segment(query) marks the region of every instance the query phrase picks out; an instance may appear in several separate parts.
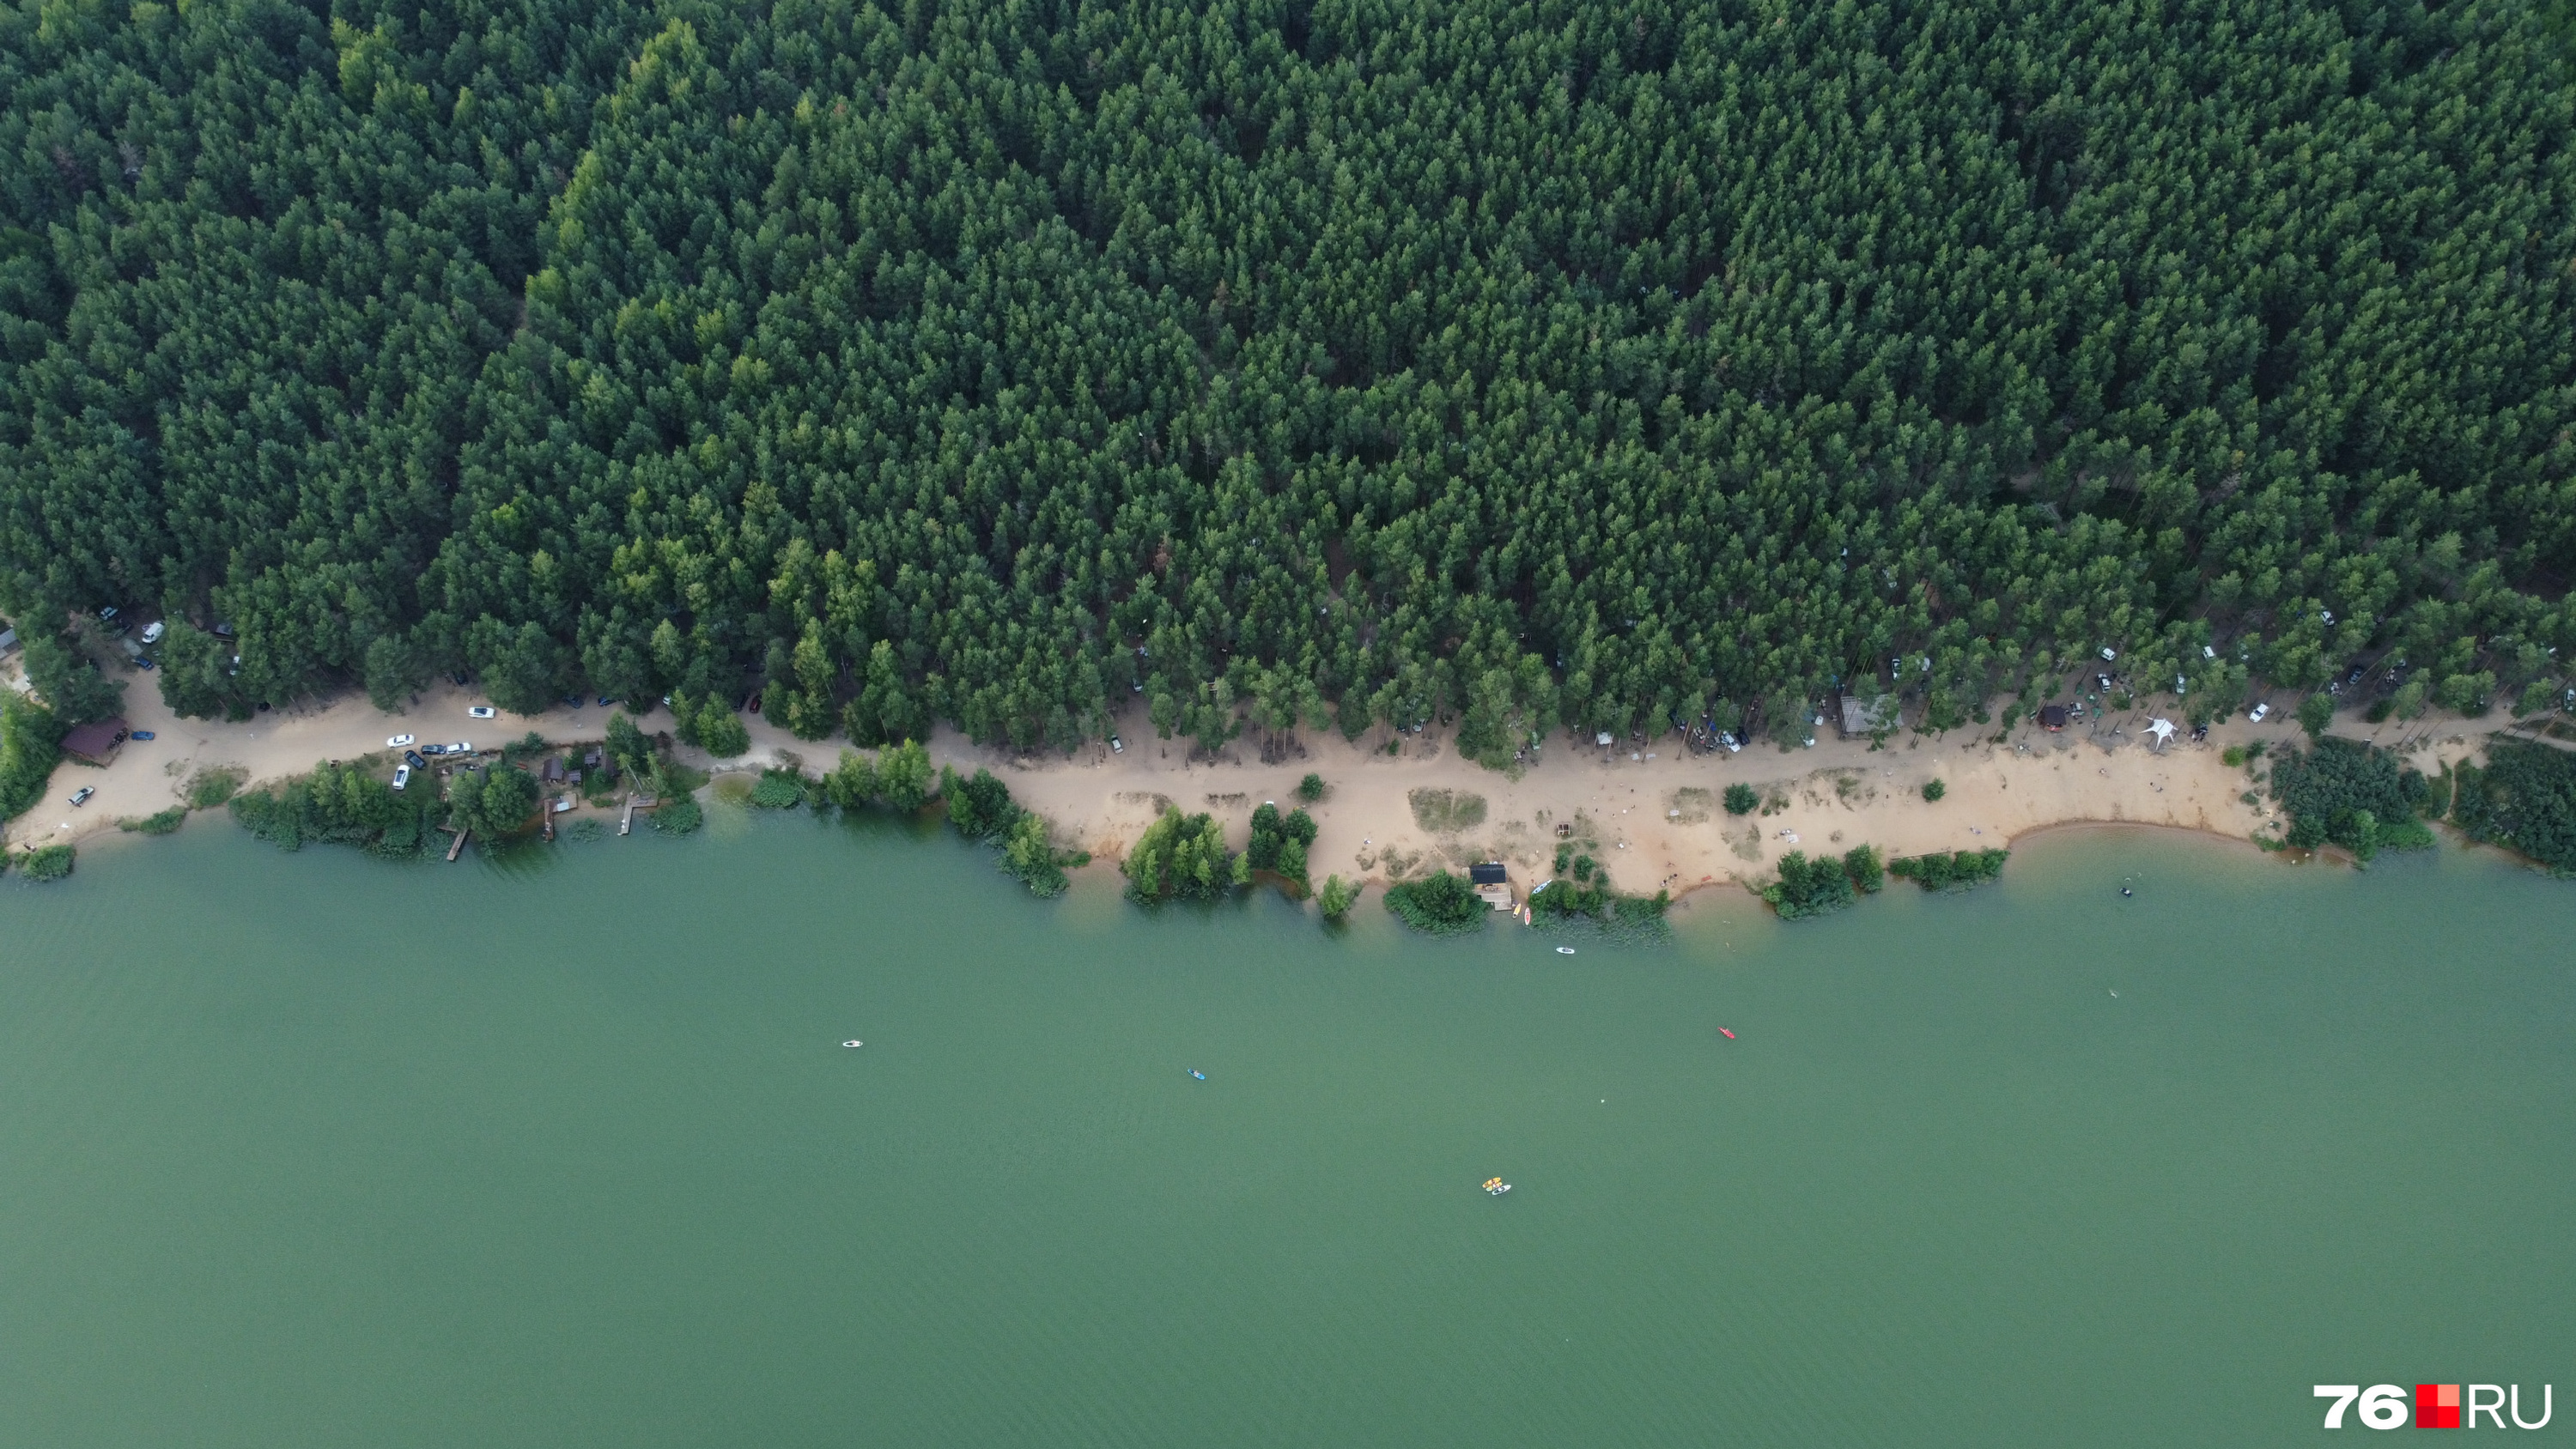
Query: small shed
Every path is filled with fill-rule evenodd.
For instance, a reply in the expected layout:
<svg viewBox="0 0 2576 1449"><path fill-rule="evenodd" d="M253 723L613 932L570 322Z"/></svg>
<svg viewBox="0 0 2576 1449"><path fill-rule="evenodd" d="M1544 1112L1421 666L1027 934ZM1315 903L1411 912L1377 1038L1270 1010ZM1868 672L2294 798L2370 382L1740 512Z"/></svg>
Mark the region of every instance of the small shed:
<svg viewBox="0 0 2576 1449"><path fill-rule="evenodd" d="M561 757L549 755L544 761L540 773L541 780L550 783L559 783L565 780L566 771L564 763Z"/></svg>
<svg viewBox="0 0 2576 1449"><path fill-rule="evenodd" d="M2038 713L2038 721L2043 728L2051 732L2062 731L2070 720L2066 706L2055 704L2049 704L2041 707Z"/></svg>
<svg viewBox="0 0 2576 1449"><path fill-rule="evenodd" d="M105 766L111 763L130 733L126 722L119 717L84 724L71 729L62 739L60 748L63 753L90 765Z"/></svg>
<svg viewBox="0 0 2576 1449"><path fill-rule="evenodd" d="M1496 910L1510 910L1514 904L1506 868L1501 862L1488 861L1469 865L1469 880L1479 897Z"/></svg>
<svg viewBox="0 0 2576 1449"><path fill-rule="evenodd" d="M1845 694L1840 700L1841 731L1847 738L1874 734L1881 730L1895 727L1901 720L1900 703L1895 694L1883 694L1866 701L1855 695Z"/></svg>
<svg viewBox="0 0 2576 1449"><path fill-rule="evenodd" d="M0 628L0 656L18 648L19 638L14 628Z"/></svg>

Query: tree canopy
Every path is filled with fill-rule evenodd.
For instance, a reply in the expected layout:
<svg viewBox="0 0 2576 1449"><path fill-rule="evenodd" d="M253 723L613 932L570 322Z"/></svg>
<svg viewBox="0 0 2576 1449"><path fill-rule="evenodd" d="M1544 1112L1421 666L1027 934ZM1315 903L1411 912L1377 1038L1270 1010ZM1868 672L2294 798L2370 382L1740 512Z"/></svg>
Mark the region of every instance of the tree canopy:
<svg viewBox="0 0 2576 1449"><path fill-rule="evenodd" d="M1168 734L1458 719L1464 751L1498 765L1546 730L1754 724L1906 656L1936 718L2111 645L2134 675L2221 701L2254 676L2308 688L2371 649L2477 698L2550 673L2576 622L2576 146L2564 28L2519 2L2377 7L2305 0L1767 5L1747 0L1231 0L1193 4L284 0L86 6L19 0L0 9L0 607L42 618L116 602L172 614L170 703L202 715L354 681L390 704L434 671L469 670L514 710L583 691L696 701L722 736L751 693L801 737L899 742L948 719L980 740L1067 748L1137 699Z"/></svg>

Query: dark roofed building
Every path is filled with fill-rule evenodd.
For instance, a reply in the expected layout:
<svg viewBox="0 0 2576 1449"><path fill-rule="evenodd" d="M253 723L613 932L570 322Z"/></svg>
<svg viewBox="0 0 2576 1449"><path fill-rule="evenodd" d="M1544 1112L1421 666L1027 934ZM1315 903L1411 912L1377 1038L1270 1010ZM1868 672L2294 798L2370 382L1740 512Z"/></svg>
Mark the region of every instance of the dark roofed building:
<svg viewBox="0 0 2576 1449"><path fill-rule="evenodd" d="M1501 862L1482 862L1470 865L1468 869L1469 880L1479 896L1496 910L1510 909L1513 902L1506 868Z"/></svg>
<svg viewBox="0 0 2576 1449"><path fill-rule="evenodd" d="M2055 704L2043 705L2038 714L2038 719L2043 728L2052 731L2062 731L2070 719L2065 706Z"/></svg>
<svg viewBox="0 0 2576 1449"><path fill-rule="evenodd" d="M129 735L128 725L120 717L78 725L63 737L60 747L62 752L88 764L103 766L110 764Z"/></svg>

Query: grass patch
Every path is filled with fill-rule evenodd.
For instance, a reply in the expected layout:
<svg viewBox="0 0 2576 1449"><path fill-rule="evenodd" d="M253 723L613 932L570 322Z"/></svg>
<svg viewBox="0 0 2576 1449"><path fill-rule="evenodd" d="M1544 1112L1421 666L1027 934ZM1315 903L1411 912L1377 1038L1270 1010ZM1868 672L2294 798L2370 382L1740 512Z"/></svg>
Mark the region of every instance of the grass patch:
<svg viewBox="0 0 2576 1449"><path fill-rule="evenodd" d="M1414 817L1421 828L1431 833L1454 833L1480 826L1486 820L1487 804L1485 797L1471 792L1432 788L1418 788L1409 792L1408 798Z"/></svg>
<svg viewBox="0 0 2576 1449"><path fill-rule="evenodd" d="M747 803L755 809L792 809L804 804L806 796L805 782L800 771L768 769L763 771L758 783L748 792Z"/></svg>
<svg viewBox="0 0 2576 1449"><path fill-rule="evenodd" d="M41 846L20 857L20 867L29 880L42 882L63 879L72 873L76 856L75 846L66 843Z"/></svg>
<svg viewBox="0 0 2576 1449"><path fill-rule="evenodd" d="M186 803L191 810L204 810L218 808L231 800L247 781L247 771L240 766L202 766L188 781L185 791Z"/></svg>
<svg viewBox="0 0 2576 1449"><path fill-rule="evenodd" d="M1712 817L1716 802L1713 793L1706 788L1686 787L1674 791L1667 807L1667 818L1682 824L1704 823Z"/></svg>
<svg viewBox="0 0 2576 1449"><path fill-rule="evenodd" d="M146 817L124 817L117 820L117 828L122 832L152 835L165 835L176 832L184 822L189 812L186 806L174 806Z"/></svg>

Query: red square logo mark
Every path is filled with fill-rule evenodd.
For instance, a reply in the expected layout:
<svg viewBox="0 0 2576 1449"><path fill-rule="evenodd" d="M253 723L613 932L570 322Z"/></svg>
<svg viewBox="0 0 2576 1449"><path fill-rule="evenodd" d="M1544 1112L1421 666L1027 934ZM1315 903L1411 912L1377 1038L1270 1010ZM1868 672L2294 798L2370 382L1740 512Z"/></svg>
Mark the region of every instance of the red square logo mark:
<svg viewBox="0 0 2576 1449"><path fill-rule="evenodd" d="M2420 1384L2415 1388L2415 1427L2461 1427L2460 1386L2456 1384Z"/></svg>

